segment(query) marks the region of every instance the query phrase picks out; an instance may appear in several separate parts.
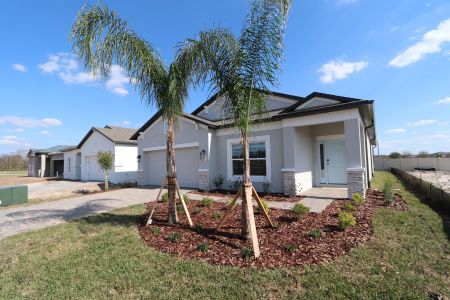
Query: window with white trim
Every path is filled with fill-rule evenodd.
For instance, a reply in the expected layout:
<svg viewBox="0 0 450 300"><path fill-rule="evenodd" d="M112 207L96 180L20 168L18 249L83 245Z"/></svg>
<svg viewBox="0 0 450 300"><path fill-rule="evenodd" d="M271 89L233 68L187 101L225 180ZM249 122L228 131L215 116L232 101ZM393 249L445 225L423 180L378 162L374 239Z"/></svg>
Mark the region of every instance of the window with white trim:
<svg viewBox="0 0 450 300"><path fill-rule="evenodd" d="M249 142L250 175L252 180L259 181L270 180L271 176L270 171L270 137L268 136L253 137ZM244 155L243 150L243 146L238 138L233 140L228 140L228 175L229 179L238 178L242 177L243 173L243 159Z"/></svg>

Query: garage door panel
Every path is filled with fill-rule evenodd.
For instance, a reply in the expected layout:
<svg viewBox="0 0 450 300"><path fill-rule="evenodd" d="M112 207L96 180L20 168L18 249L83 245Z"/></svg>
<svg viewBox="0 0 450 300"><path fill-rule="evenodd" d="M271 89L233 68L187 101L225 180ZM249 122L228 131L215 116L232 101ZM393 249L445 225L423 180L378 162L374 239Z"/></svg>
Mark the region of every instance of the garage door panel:
<svg viewBox="0 0 450 300"><path fill-rule="evenodd" d="M180 187L193 188L198 188L198 164L199 160L198 149L196 146L191 148L175 149L177 175ZM160 150L158 151L150 151L145 153L144 156L145 161L144 170L147 185L160 185L162 182L166 174L166 150Z"/></svg>

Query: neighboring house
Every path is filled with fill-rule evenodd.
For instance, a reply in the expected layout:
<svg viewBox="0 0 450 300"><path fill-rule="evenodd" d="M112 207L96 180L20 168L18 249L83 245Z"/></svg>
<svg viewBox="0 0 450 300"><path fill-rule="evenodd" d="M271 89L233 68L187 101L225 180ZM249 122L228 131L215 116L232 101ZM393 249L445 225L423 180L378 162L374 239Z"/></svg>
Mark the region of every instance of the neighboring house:
<svg viewBox="0 0 450 300"><path fill-rule="evenodd" d="M45 149L30 149L27 155L28 159L28 176L41 177L59 177L63 175L64 169L64 156L63 151L72 146L63 145L60 145Z"/></svg>
<svg viewBox="0 0 450 300"><path fill-rule="evenodd" d="M257 190L261 190L264 182L270 182L272 192L289 193L292 189L305 191L315 186L348 186L349 197L356 192L364 193L370 183L373 173L373 147L376 143L374 120L373 101L352 98L314 92L306 97L301 97L273 92L268 100L268 113L261 125L254 125L250 142L251 179ZM178 125L175 140L177 174L180 186L205 190L214 189L213 179L220 174L225 179L224 187L230 187L229 183L242 178L243 164L239 132L235 128L231 128L221 116L222 99L216 95L205 102L191 114L183 114ZM159 112L157 113L133 135L132 139L138 141L139 160L138 181L139 185L160 185L166 174L166 125L162 120Z"/></svg>
<svg viewBox="0 0 450 300"><path fill-rule="evenodd" d="M69 148L64 152L65 168L64 178L67 179L87 181L100 181L104 180L104 175L97 163L96 156L99 151L110 151L114 156L114 167L109 173L109 179L111 183L132 182L136 182L137 170L138 166L137 159L138 154L136 141L129 139L137 129L126 128L111 126L105 126L104 128L92 127L76 148Z"/></svg>

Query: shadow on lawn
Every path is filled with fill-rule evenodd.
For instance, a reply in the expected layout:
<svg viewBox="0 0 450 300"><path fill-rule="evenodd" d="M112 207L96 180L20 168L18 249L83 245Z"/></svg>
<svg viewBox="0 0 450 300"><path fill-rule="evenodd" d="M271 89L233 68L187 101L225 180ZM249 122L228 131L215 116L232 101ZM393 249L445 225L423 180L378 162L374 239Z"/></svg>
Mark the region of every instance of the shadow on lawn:
<svg viewBox="0 0 450 300"><path fill-rule="evenodd" d="M450 243L450 212L449 212L445 210L437 204L431 201L428 197L421 194L405 181L402 181L400 177L394 174L393 174L405 188L408 191L416 196L421 202L421 203L425 204L429 207L441 217L443 225L443 229L447 237L447 239Z"/></svg>
<svg viewBox="0 0 450 300"><path fill-rule="evenodd" d="M103 213L98 215L87 217L79 221L85 224L97 225L106 224L116 226L125 226L127 227L132 226L136 226L142 217L141 215L114 214L112 213Z"/></svg>

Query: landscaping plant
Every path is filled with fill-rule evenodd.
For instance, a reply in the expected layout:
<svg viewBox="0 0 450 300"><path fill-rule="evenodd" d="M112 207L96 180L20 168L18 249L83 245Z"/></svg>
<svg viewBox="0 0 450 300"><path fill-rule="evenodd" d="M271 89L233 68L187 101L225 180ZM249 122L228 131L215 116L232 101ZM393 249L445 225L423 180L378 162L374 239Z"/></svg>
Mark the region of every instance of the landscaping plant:
<svg viewBox="0 0 450 300"><path fill-rule="evenodd" d="M362 205L365 201L364 197L359 193L354 193L352 196L352 200L351 198L352 203L356 206Z"/></svg>
<svg viewBox="0 0 450 300"><path fill-rule="evenodd" d="M344 210L352 212L353 211L356 209L354 204L351 202L347 202L343 204L343 208Z"/></svg>
<svg viewBox="0 0 450 300"><path fill-rule="evenodd" d="M208 244L205 242L200 243L197 247L197 250L201 252L207 252L208 250Z"/></svg>
<svg viewBox="0 0 450 300"><path fill-rule="evenodd" d="M213 183L215 186L217 190L220 190L221 189L224 182L224 177L222 175L218 175L213 178Z"/></svg>
<svg viewBox="0 0 450 300"><path fill-rule="evenodd" d="M210 205L213 203L213 199L209 197L204 197L201 201L202 205L206 207L212 206Z"/></svg>
<svg viewBox="0 0 450 300"><path fill-rule="evenodd" d="M356 220L355 216L351 213L347 212L340 212L338 216L339 220L339 228L342 230L344 230L349 227L352 226L356 225Z"/></svg>
<svg viewBox="0 0 450 300"><path fill-rule="evenodd" d="M214 220L218 220L222 218L222 214L219 212L214 212L212 215L212 216Z"/></svg>
<svg viewBox="0 0 450 300"><path fill-rule="evenodd" d="M241 254L245 261L246 260L247 260L253 256L254 256L254 251L250 248L245 247L241 249Z"/></svg>
<svg viewBox="0 0 450 300"><path fill-rule="evenodd" d="M385 200L388 205L391 205L393 202L393 181L389 179L386 179L384 182L382 191L384 195Z"/></svg>
<svg viewBox="0 0 450 300"><path fill-rule="evenodd" d="M321 230L317 228L314 228L310 230L308 234L310 237L315 238L319 238L321 236L322 232Z"/></svg>
<svg viewBox="0 0 450 300"><path fill-rule="evenodd" d="M152 230L151 228L153 234L156 236L160 235L161 233L161 228L159 227L154 226L153 228L152 226Z"/></svg>
<svg viewBox="0 0 450 300"><path fill-rule="evenodd" d="M185 49L181 43L180 55L176 55L175 60L168 66L154 47L147 41L138 36L138 34L129 27L127 22L119 17L117 13L102 5L85 5L79 13L71 29L70 38L75 52L89 74L98 75L105 80L109 77L113 66L119 65L127 75L130 83L134 84L142 99L146 104L156 106L158 113L167 124L167 136L166 165L169 200L167 219L169 223L177 223L178 219L176 207L176 187L177 175L175 163L175 127L183 110L188 97L188 92L191 86L199 83L203 79L198 72L205 73L206 69L198 65L202 58L195 59L197 55L201 55L187 44ZM216 35L216 31L210 31L209 36L213 39Z"/></svg>
<svg viewBox="0 0 450 300"><path fill-rule="evenodd" d="M271 192L271 182L266 179L265 179L263 183L263 191L266 196L270 194Z"/></svg>
<svg viewBox="0 0 450 300"><path fill-rule="evenodd" d="M292 211L294 214L298 219L302 217L304 215L310 212L310 208L301 203L297 203L293 206Z"/></svg>
<svg viewBox="0 0 450 300"><path fill-rule="evenodd" d="M176 242L180 240L181 238L181 234L178 232L174 232L170 233L167 237L167 241L168 240L172 242Z"/></svg>
<svg viewBox="0 0 450 300"><path fill-rule="evenodd" d="M165 203L169 201L169 196L167 192L166 192L162 194L161 199L162 202Z"/></svg>
<svg viewBox="0 0 450 300"><path fill-rule="evenodd" d="M113 154L109 151L105 152L101 151L98 151L96 159L97 159L97 163L102 170L103 170L104 174L105 190L108 191L109 189L109 180L108 176L109 170L111 170L113 166L114 160Z"/></svg>
<svg viewBox="0 0 450 300"><path fill-rule="evenodd" d="M290 253L294 253L297 248L298 247L292 244L288 244L283 247L286 252Z"/></svg>
<svg viewBox="0 0 450 300"><path fill-rule="evenodd" d="M208 70L207 74L213 90L223 99L222 112L224 118L232 121L232 125L239 130L241 136L242 152L242 164L243 174L237 174L242 176L242 237L246 239L253 238L253 244L255 257L259 256L259 250L254 219L252 203L253 188L251 180L251 175L249 151L249 139L253 125L261 122L267 114L267 99L271 88L278 85L277 75L281 72L281 62L283 55L283 42L290 0L255 0L250 3L250 12L238 38L231 31L222 29L201 32L198 38L186 41L186 50L194 54L192 60L200 58L205 70Z"/></svg>

